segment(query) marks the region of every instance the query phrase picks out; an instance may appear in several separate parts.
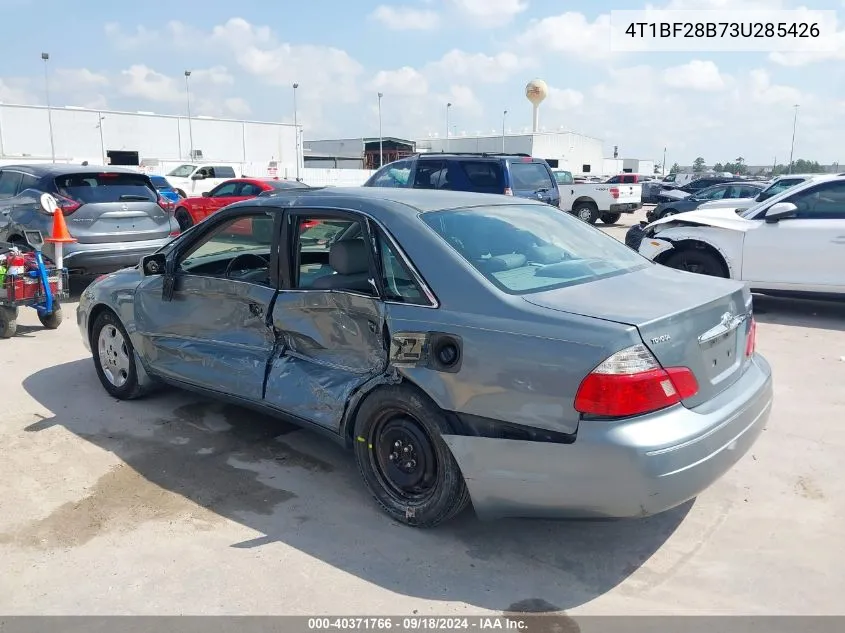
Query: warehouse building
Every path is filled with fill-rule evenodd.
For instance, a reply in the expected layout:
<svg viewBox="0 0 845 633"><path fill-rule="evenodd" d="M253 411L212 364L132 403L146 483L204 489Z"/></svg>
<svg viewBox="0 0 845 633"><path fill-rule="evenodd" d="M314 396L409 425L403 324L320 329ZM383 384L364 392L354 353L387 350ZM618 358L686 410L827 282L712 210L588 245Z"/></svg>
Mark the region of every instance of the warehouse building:
<svg viewBox="0 0 845 633"><path fill-rule="evenodd" d="M416 151L416 145L414 141L392 137L365 137L357 138L315 140L303 142L304 163L306 167L314 167L348 169L364 169L368 170L377 169L380 165L389 163L412 154Z"/></svg>
<svg viewBox="0 0 845 633"><path fill-rule="evenodd" d="M577 175L602 175L604 166L603 140L572 132L540 132L534 133L476 136L459 135L448 138L429 138L417 140L417 151L440 152L456 152L521 153L546 160L552 168L558 168L570 171Z"/></svg>
<svg viewBox="0 0 845 633"><path fill-rule="evenodd" d="M31 106L0 104L0 159L3 163L52 161L70 163L106 164L145 167L152 171L164 171L186 162L215 162L231 164L241 173L254 176L267 176L273 162L279 177L296 177L298 168L303 167L297 145L297 127L290 124L195 117L139 112L134 113L87 109L70 106L49 109L43 106Z"/></svg>

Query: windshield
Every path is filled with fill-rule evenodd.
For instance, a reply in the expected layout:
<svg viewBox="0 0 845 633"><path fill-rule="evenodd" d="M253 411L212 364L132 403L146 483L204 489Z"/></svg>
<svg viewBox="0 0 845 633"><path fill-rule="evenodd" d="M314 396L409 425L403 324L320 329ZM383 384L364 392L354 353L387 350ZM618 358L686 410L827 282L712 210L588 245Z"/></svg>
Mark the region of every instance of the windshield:
<svg viewBox="0 0 845 633"><path fill-rule="evenodd" d="M548 205L498 205L424 213L421 219L488 280L501 290L516 295L575 285L625 273L650 265L644 258L615 239L568 214Z"/></svg>
<svg viewBox="0 0 845 633"><path fill-rule="evenodd" d="M574 181L571 172L567 171L557 171L553 173L558 184L572 184Z"/></svg>
<svg viewBox="0 0 845 633"><path fill-rule="evenodd" d="M168 176L181 177L190 177L197 166L186 164L178 167L171 171L167 174Z"/></svg>

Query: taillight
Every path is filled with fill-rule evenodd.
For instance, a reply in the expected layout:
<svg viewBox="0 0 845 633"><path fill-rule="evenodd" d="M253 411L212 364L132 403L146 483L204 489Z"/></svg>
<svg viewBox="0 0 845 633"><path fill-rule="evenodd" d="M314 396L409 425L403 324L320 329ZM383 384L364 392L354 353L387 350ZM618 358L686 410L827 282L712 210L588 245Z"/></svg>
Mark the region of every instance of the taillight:
<svg viewBox="0 0 845 633"><path fill-rule="evenodd" d="M756 321L752 316L749 328L746 337L746 348L745 352L747 357L751 357L754 353L756 348Z"/></svg>
<svg viewBox="0 0 845 633"><path fill-rule="evenodd" d="M511 188L510 187L506 187L504 191L504 195L509 196L513 196L513 192Z"/></svg>
<svg viewBox="0 0 845 633"><path fill-rule="evenodd" d="M616 187L611 187L609 191L610 191L610 195L615 199L618 199L620 194L619 189Z"/></svg>
<svg viewBox="0 0 845 633"><path fill-rule="evenodd" d="M619 351L600 364L582 381L575 398L574 408L583 414L605 417L625 417L639 415L659 410L676 404L698 393L698 383L692 371L685 367L662 368L648 348L640 344Z"/></svg>
<svg viewBox="0 0 845 633"><path fill-rule="evenodd" d="M62 211L63 215L67 216L79 209L82 205L77 201L67 197L59 195L53 195L56 201L58 206Z"/></svg>
<svg viewBox="0 0 845 633"><path fill-rule="evenodd" d="M169 200L163 197L159 196L157 202L160 207L167 212L173 212L175 209L175 204Z"/></svg>

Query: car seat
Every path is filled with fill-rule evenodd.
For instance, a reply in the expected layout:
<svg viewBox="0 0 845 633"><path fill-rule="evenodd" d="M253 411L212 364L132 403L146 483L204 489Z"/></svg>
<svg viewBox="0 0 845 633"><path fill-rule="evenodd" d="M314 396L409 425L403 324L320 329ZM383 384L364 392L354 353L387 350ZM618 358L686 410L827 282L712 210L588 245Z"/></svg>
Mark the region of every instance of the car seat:
<svg viewBox="0 0 845 633"><path fill-rule="evenodd" d="M370 280L369 259L367 251L367 243L360 239L348 239L332 243L329 254L329 263L335 274L320 277L314 281L312 288L324 290L349 290L371 294L373 290Z"/></svg>

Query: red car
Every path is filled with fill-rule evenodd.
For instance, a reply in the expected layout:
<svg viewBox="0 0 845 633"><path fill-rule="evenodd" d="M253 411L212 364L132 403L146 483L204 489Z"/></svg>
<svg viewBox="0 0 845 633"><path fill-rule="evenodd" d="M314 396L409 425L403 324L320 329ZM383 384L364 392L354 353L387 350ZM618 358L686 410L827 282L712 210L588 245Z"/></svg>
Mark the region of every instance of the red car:
<svg viewBox="0 0 845 633"><path fill-rule="evenodd" d="M307 188L309 186L300 182L280 179L262 178L241 178L227 180L208 192L203 193L202 197L186 198L178 203L174 215L179 224L181 232L208 217L222 208L236 202L253 198L265 192Z"/></svg>

